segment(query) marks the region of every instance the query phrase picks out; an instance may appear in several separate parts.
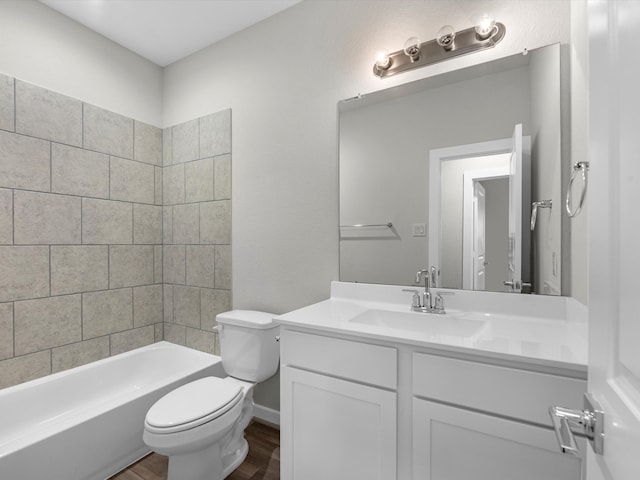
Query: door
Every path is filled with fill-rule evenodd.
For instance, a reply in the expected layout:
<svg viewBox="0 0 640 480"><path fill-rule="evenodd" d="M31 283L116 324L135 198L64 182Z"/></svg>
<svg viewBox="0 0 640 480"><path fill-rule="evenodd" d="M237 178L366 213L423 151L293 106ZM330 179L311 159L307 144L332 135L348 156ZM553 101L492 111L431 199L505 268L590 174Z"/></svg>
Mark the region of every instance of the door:
<svg viewBox="0 0 640 480"><path fill-rule="evenodd" d="M522 272L522 188L523 183L522 158L523 149L522 142L522 124L517 124L514 128L512 139L512 147L510 159L509 176L509 219L508 260L508 277L504 285L510 286L510 291L515 292L521 292Z"/></svg>
<svg viewBox="0 0 640 480"><path fill-rule="evenodd" d="M640 160L637 137L640 126L640 94L638 88L640 66L635 40L640 29L640 1L608 1L589 1L588 10L589 57L589 163L589 389L604 410L604 454L599 456L589 452L587 479L627 480L640 478L640 348L640 323L638 315L638 287L640 283Z"/></svg>
<svg viewBox="0 0 640 480"><path fill-rule="evenodd" d="M485 268L486 264L485 245L485 189L481 183L476 181L473 186L473 252L474 280L473 289L485 291Z"/></svg>

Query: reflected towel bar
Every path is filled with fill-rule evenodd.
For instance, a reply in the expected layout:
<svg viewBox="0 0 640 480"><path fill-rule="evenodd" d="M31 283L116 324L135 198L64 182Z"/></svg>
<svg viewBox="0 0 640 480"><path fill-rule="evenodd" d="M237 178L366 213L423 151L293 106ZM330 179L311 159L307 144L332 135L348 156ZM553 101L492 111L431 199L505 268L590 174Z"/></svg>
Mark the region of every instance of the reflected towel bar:
<svg viewBox="0 0 640 480"><path fill-rule="evenodd" d="M389 222L385 224L363 224L345 225L341 225L340 228L378 228L376 227L384 228L382 227L388 228L392 228L393 226L392 222Z"/></svg>

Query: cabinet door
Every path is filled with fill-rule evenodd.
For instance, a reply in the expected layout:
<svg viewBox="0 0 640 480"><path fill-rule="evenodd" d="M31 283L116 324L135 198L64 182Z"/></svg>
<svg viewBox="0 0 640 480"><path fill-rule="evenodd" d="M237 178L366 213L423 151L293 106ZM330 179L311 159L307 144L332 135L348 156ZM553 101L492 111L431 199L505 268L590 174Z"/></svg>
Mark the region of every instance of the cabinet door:
<svg viewBox="0 0 640 480"><path fill-rule="evenodd" d="M283 480L338 480L342 479L391 480L396 478L396 393L290 367L284 365L281 369L281 474Z"/></svg>
<svg viewBox="0 0 640 480"><path fill-rule="evenodd" d="M580 458L560 453L552 430L463 409L453 407L414 398L413 403L413 480L508 480L512 479L523 480L580 480L583 476L583 466ZM584 440L579 445L584 452Z"/></svg>

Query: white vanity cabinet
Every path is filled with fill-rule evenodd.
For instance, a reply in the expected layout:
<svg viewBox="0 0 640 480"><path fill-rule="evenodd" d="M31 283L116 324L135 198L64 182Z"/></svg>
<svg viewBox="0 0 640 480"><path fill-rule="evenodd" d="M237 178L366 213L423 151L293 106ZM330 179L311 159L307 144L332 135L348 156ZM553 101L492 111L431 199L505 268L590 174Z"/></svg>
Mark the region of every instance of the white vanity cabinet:
<svg viewBox="0 0 640 480"><path fill-rule="evenodd" d="M413 479L436 480L467 479L482 480L508 479L529 480L549 479L566 480L580 480L584 474L584 465L580 458L560 453L555 435L551 428L547 408L565 401L581 404L586 385L584 380L555 375L413 352L412 409L413 419L412 423ZM585 442L581 439L578 444L584 453Z"/></svg>
<svg viewBox="0 0 640 480"><path fill-rule="evenodd" d="M345 479L392 480L396 478L397 401L397 352L394 348L287 330L281 332L281 456L281 479L286 480L336 480Z"/></svg>

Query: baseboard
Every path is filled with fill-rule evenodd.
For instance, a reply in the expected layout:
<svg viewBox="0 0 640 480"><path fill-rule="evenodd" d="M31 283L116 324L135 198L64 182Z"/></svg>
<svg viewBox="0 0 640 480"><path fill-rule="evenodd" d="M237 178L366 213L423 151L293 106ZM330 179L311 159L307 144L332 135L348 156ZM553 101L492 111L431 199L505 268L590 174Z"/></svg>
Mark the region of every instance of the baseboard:
<svg viewBox="0 0 640 480"><path fill-rule="evenodd" d="M253 413L255 418L271 425L280 426L280 412L276 410L256 404L255 404Z"/></svg>

